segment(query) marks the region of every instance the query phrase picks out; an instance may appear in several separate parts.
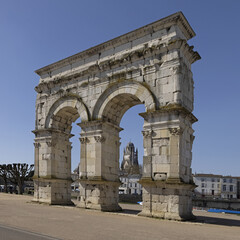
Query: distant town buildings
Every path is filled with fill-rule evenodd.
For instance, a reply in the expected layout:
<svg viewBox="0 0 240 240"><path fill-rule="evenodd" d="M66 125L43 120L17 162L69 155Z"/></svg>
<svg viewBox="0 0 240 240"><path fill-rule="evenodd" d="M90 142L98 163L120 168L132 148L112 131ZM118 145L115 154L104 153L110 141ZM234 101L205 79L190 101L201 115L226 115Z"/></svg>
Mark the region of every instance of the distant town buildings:
<svg viewBox="0 0 240 240"><path fill-rule="evenodd" d="M240 198L240 177L225 176L221 175L207 174L195 174L193 177L194 182L197 186L194 191L196 197L208 197L226 199L233 199Z"/></svg>
<svg viewBox="0 0 240 240"><path fill-rule="evenodd" d="M71 190L74 192L79 192L79 180L78 182L79 176L79 166L77 166L73 171L71 174L72 183L71 184Z"/></svg>
<svg viewBox="0 0 240 240"><path fill-rule="evenodd" d="M138 150L137 150L132 142L129 142L125 149L124 150L123 159L121 164L120 173L120 180L122 183L120 187L119 188L119 194L136 194L141 195L142 193L142 188L140 184L137 182L140 180L141 176L141 172L140 167L138 161Z"/></svg>

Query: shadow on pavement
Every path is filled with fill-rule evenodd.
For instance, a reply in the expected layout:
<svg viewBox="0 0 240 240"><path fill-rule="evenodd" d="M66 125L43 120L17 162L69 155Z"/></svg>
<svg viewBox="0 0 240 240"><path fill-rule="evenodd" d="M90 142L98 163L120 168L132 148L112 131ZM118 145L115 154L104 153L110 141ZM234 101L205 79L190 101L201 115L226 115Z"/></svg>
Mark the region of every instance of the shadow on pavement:
<svg viewBox="0 0 240 240"><path fill-rule="evenodd" d="M136 215L140 212L142 211L140 210L136 210L128 209L124 209L120 212L124 214L129 214Z"/></svg>
<svg viewBox="0 0 240 240"><path fill-rule="evenodd" d="M226 226L238 226L239 228L240 224L240 217L239 220L230 219L224 218L213 217L203 216L197 216L197 218L193 221L191 222L197 222L201 223L212 224Z"/></svg>

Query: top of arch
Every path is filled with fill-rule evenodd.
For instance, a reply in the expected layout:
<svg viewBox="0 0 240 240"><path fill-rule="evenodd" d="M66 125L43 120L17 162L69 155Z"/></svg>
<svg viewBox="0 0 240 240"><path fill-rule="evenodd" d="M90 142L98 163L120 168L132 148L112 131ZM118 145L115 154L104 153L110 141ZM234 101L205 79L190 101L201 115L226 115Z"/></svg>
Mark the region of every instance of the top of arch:
<svg viewBox="0 0 240 240"><path fill-rule="evenodd" d="M68 65L72 62L89 57L95 54L99 51L103 50L107 50L108 48L115 47L144 36L155 31L157 31L164 28L168 28L172 26L172 25L176 25L180 28L184 35L187 41L196 35L185 17L182 12L178 12L171 15L149 24L115 38L95 46L76 54L61 60L46 66L35 71L39 76L48 72Z"/></svg>

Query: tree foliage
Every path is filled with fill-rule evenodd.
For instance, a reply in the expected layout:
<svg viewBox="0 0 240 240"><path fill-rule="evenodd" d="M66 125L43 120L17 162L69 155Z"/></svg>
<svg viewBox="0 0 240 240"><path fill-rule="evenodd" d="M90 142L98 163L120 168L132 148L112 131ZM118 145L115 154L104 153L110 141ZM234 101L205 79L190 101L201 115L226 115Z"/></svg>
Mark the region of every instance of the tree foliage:
<svg viewBox="0 0 240 240"><path fill-rule="evenodd" d="M23 192L23 191L24 182L30 179L29 178L33 176L33 171L34 165L29 165L25 163L12 163L14 164L10 164L6 165L7 164L0 165L0 173L5 183L5 189L7 189L7 183L8 181L17 186L18 186L19 190L19 194L22 194ZM4 178L5 176L5 180Z"/></svg>
<svg viewBox="0 0 240 240"><path fill-rule="evenodd" d="M3 179L4 183L4 190L7 194L8 190L7 186L8 178L9 174L7 170L7 165L5 164L1 165L0 166L0 177Z"/></svg>

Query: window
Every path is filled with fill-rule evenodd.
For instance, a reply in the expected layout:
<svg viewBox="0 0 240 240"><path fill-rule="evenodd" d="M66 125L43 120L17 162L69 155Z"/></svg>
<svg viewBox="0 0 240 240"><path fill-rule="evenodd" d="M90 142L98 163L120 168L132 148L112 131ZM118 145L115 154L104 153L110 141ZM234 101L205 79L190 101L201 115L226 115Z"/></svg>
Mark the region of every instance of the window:
<svg viewBox="0 0 240 240"><path fill-rule="evenodd" d="M212 188L216 187L214 186L216 185L212 184Z"/></svg>
<svg viewBox="0 0 240 240"><path fill-rule="evenodd" d="M203 188L205 184L203 182L201 185L202 189Z"/></svg>
<svg viewBox="0 0 240 240"><path fill-rule="evenodd" d="M205 180L206 179L202 178L201 181L204 182Z"/></svg>
<svg viewBox="0 0 240 240"><path fill-rule="evenodd" d="M229 179L229 183L232 183L233 182L231 178Z"/></svg>
<svg viewBox="0 0 240 240"><path fill-rule="evenodd" d="M223 185L223 191L226 191L226 185Z"/></svg>
<svg viewBox="0 0 240 240"><path fill-rule="evenodd" d="M215 182L215 179L213 178L210 180L213 182Z"/></svg>
<svg viewBox="0 0 240 240"><path fill-rule="evenodd" d="M226 183L226 179L224 177L223 182Z"/></svg>
<svg viewBox="0 0 240 240"><path fill-rule="evenodd" d="M230 190L228 191L233 192L233 185L230 185Z"/></svg>
<svg viewBox="0 0 240 240"><path fill-rule="evenodd" d="M220 182L220 179L218 177L217 182Z"/></svg>

